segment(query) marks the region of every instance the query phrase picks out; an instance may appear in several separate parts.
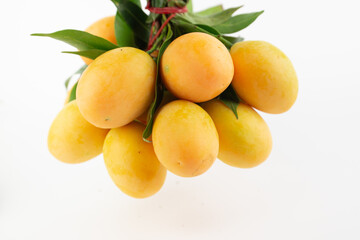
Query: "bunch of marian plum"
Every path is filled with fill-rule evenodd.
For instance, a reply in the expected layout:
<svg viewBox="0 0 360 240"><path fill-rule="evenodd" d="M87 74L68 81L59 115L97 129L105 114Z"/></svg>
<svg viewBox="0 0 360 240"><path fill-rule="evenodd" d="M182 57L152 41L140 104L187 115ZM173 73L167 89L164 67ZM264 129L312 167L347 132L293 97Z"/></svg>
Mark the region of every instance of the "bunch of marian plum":
<svg viewBox="0 0 360 240"><path fill-rule="evenodd" d="M52 156L65 163L80 163L91 159L102 153L109 174L116 185L125 193L136 198L147 198L159 191L165 180L167 171L182 177L194 177L205 173L212 165L217 158L231 166L242 168L250 168L259 165L268 158L272 147L272 137L268 126L255 109L267 113L278 114L288 111L297 98L298 86L297 76L291 62L278 48L264 41L241 41L233 44L230 48L213 35L202 32L191 32L174 37L160 56L134 47L120 47L109 50L94 59L83 57L87 65L76 86L76 99L67 102L52 124L48 137L48 146ZM86 31L116 44L114 25L115 17L107 17L93 24ZM159 96L159 84L162 90L162 96L152 119L148 113L153 106L154 98ZM152 133L149 138L143 140L143 133L150 120ZM221 96L227 91L239 100L231 102ZM156 57L160 57L156 63Z"/></svg>

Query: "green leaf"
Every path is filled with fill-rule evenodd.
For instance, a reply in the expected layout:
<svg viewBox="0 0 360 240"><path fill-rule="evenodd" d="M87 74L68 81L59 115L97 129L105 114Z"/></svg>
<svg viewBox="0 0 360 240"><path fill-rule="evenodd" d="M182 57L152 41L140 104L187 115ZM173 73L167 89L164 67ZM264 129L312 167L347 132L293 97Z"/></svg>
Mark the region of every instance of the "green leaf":
<svg viewBox="0 0 360 240"><path fill-rule="evenodd" d="M143 133L143 140L149 142L148 138L151 136L156 111L161 103L164 89L161 84L160 75L159 70L160 72L160 61L162 56L164 52L171 42L172 41L173 33L171 28L170 25L167 25L167 34L165 39L159 50L158 56L157 59L157 69L156 82L155 95L154 100L150 106L150 108L148 114L148 120L146 128Z"/></svg>
<svg viewBox="0 0 360 240"><path fill-rule="evenodd" d="M132 2L141 8L141 4L140 0L129 0Z"/></svg>
<svg viewBox="0 0 360 240"><path fill-rule="evenodd" d="M196 25L197 29L199 29L214 36L220 36L221 34L215 29L210 26L202 24L196 24L195 27Z"/></svg>
<svg viewBox="0 0 360 240"><path fill-rule="evenodd" d="M220 96L219 99L228 107L232 110L235 115L236 119L238 119L237 107L241 101L241 100L236 93L231 84Z"/></svg>
<svg viewBox="0 0 360 240"><path fill-rule="evenodd" d="M233 17L228 20L227 21L215 26L213 26L216 30L223 34L235 33L245 28L255 21L264 11L260 11L260 12L249 13L245 14L241 14Z"/></svg>
<svg viewBox="0 0 360 240"><path fill-rule="evenodd" d="M187 6L188 12L192 13L193 11L193 5L192 0L189 0L189 1L186 6Z"/></svg>
<svg viewBox="0 0 360 240"><path fill-rule="evenodd" d="M204 32L209 34L219 39L229 50L232 46L234 44L229 41L223 36L215 29L212 27L206 25L202 25L198 24L199 25L195 25Z"/></svg>
<svg viewBox="0 0 360 240"><path fill-rule="evenodd" d="M68 29L67 30L63 30L52 33L46 34L41 33L31 34L31 36L35 36L50 37L54 39L62 41L70 45L71 45L81 51L85 50L94 49L104 50L107 51L116 48L118 48L118 46L105 39L102 38L83 31Z"/></svg>
<svg viewBox="0 0 360 240"><path fill-rule="evenodd" d="M115 21L115 32L117 43L120 47L131 46L131 47L135 47L135 43L134 34L132 30L121 15L117 12L116 14ZM132 2L141 8L141 4L140 0L129 0Z"/></svg>
<svg viewBox="0 0 360 240"><path fill-rule="evenodd" d="M95 59L99 56L106 52L105 50L93 49L89 49L91 50L77 51L63 51L62 53L74 54L77 55L92 59L94 60Z"/></svg>
<svg viewBox="0 0 360 240"><path fill-rule="evenodd" d="M198 15L205 16L209 15L223 11L223 6L221 5L216 5L218 6L211 7L209 8L196 13Z"/></svg>
<svg viewBox="0 0 360 240"><path fill-rule="evenodd" d="M244 40L244 38L239 36L238 37L228 36L223 36L224 40L225 39L232 44L234 44L238 42L240 42Z"/></svg>
<svg viewBox="0 0 360 240"><path fill-rule="evenodd" d="M74 73L68 78L66 79L65 83L65 87L67 90L69 83L73 77L77 75L81 75L87 67L87 66L85 63L83 66Z"/></svg>
<svg viewBox="0 0 360 240"><path fill-rule="evenodd" d="M172 20L172 21L176 27L175 30L180 32L181 34L193 32L201 32L206 33L215 37L221 41L227 48L231 48L233 44L224 38L222 36L217 30L212 27L211 26L198 24L198 25L193 24L183 19L176 18Z"/></svg>
<svg viewBox="0 0 360 240"><path fill-rule="evenodd" d="M231 18L232 14L242 7L243 6L239 6L239 7L232 8L216 13L204 16L193 13L187 13L180 15L176 16L179 18L183 18L194 24L199 24L211 26L219 25L225 22Z"/></svg>
<svg viewBox="0 0 360 240"><path fill-rule="evenodd" d="M78 84L78 82L76 82L73 87L70 94L69 101L67 102L70 102L76 99L76 92Z"/></svg>
<svg viewBox="0 0 360 240"><path fill-rule="evenodd" d="M236 118L237 120L238 118L237 108L238 106L240 104L227 99L220 99L227 107L231 109L231 112L232 110L234 114Z"/></svg>
<svg viewBox="0 0 360 240"><path fill-rule="evenodd" d="M118 10L119 15L122 16L125 21L133 31L135 37L135 41L137 46L142 49L146 48L150 33L150 29L148 24L146 22L148 17L138 5L129 0L110 0L114 3Z"/></svg>
<svg viewBox="0 0 360 240"><path fill-rule="evenodd" d="M134 47L135 45L134 34L132 30L119 13L117 13L115 19L115 34L117 42L120 48L121 47L129 46Z"/></svg>

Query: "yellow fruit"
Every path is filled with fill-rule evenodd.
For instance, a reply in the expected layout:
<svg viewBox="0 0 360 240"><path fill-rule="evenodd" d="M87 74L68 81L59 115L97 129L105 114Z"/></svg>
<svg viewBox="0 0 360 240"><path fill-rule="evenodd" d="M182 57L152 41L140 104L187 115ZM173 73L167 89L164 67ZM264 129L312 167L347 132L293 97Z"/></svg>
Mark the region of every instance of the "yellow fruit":
<svg viewBox="0 0 360 240"><path fill-rule="evenodd" d="M101 129L97 128L86 121L82 116L78 108L76 100L74 100L66 105L54 120L50 128L48 136L48 147L51 154L60 161L67 163L79 163L84 162L93 158L100 154L102 151L103 144L108 130Z"/></svg>
<svg viewBox="0 0 360 240"><path fill-rule="evenodd" d="M125 193L130 196L137 198L145 198L150 196L159 191L164 183L166 176L166 170L159 162L154 152L152 144L143 141L142 134L145 128L142 124L134 122L125 126L110 130L107 136L104 144L103 153L106 166L109 174L116 185Z"/></svg>
<svg viewBox="0 0 360 240"><path fill-rule="evenodd" d="M77 100L79 108L85 119L94 125L100 128L115 128L123 126L134 120L142 114L148 108L152 101L154 96L156 68L154 60L145 52L136 48L124 47L109 51L100 56L91 64L87 68L82 74L77 87Z"/></svg>
<svg viewBox="0 0 360 240"><path fill-rule="evenodd" d="M95 22L86 29L85 31L99 37L101 37L115 44L117 44L115 32L115 16L110 16L101 19ZM85 57L81 57L86 64L88 65L94 60Z"/></svg>
<svg viewBox="0 0 360 240"><path fill-rule="evenodd" d="M191 102L183 100L178 100L167 104L160 110L154 122L152 138L155 152L159 160L168 170L177 175L184 177L192 177L200 175L209 169L217 157L219 146L219 141L217 132L214 124L209 115L199 106Z"/></svg>
<svg viewBox="0 0 360 240"><path fill-rule="evenodd" d="M277 48L269 43L261 41L246 41L237 43L232 47L230 52L235 66L235 72L232 84L239 96L249 104L254 107L264 112L276 114L285 112L291 108L297 98L298 90L298 80L293 65L286 55Z"/></svg>
<svg viewBox="0 0 360 240"><path fill-rule="evenodd" d="M227 164L235 167L246 168L254 167L265 161L268 157L272 148L272 139L270 131L266 123L256 111L246 104L239 104L237 108L238 119L236 119L235 115L228 107L218 100L213 100L202 105L209 114L215 123L219 135L220 147L218 158Z"/></svg>
<svg viewBox="0 0 360 240"><path fill-rule="evenodd" d="M224 45L219 40L212 36L204 33L200 33L196 32L183 35L173 41L165 51L161 61L161 72L163 81L169 91L179 98L195 102L203 102L214 98L224 91L230 84L232 80L234 72L234 68L230 53Z"/></svg>

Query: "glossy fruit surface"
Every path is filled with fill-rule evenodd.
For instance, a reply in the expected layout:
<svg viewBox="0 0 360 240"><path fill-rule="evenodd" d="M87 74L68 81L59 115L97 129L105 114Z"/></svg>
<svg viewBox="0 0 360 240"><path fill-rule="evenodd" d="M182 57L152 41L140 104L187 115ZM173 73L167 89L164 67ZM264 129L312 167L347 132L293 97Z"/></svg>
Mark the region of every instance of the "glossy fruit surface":
<svg viewBox="0 0 360 240"><path fill-rule="evenodd" d="M104 141L108 130L97 128L86 121L81 114L78 108L76 100L75 100L65 105L65 106L56 117L50 128L48 136L48 148L51 154L60 161L67 163L79 163L84 162L93 158L100 154L101 154Z"/></svg>
<svg viewBox="0 0 360 240"><path fill-rule="evenodd" d="M94 125L101 128L115 128L126 125L137 118L147 110L153 99L155 86L156 65L153 59L145 52L135 48L125 47L111 50L98 57L93 63L88 66L81 76L77 89L77 100L79 108L85 119Z"/></svg>
<svg viewBox="0 0 360 240"><path fill-rule="evenodd" d="M106 168L114 183L125 193L130 196L137 198L145 198L150 196L159 191L164 183L166 176L166 170L159 162L154 152L153 145L142 140L142 133L145 128L142 124L134 122L125 126L110 130L110 131L106 138L103 151Z"/></svg>
<svg viewBox="0 0 360 240"><path fill-rule="evenodd" d="M179 98L195 102L203 102L215 98L229 86L233 77L234 72L234 68L230 54L226 47L220 41L214 37L204 33L200 33L196 32L183 35L172 42L165 51L161 61L161 72L163 81L169 91Z"/></svg>
<svg viewBox="0 0 360 240"><path fill-rule="evenodd" d="M236 119L235 115L228 107L218 100L213 100L202 105L209 114L215 123L219 135L220 147L218 158L227 164L235 167L248 168L254 167L265 161L268 157L272 148L272 138L269 128L266 123L259 114L248 105L242 103L237 106L238 119Z"/></svg>
<svg viewBox="0 0 360 240"><path fill-rule="evenodd" d="M235 66L235 72L232 84L235 90L244 101L257 109L267 113L279 114L288 111L296 100L298 92L298 80L293 65L287 56L280 50L269 43L262 41L246 41L237 43L232 47L230 52Z"/></svg>
<svg viewBox="0 0 360 240"><path fill-rule="evenodd" d="M219 146L219 141L217 132L214 124L209 115L198 105L188 101L182 100L176 100L164 106L159 112L154 123L152 138L155 152L159 160L168 170L177 175L184 177L192 177L197 176L207 171L211 166L217 157Z"/></svg>

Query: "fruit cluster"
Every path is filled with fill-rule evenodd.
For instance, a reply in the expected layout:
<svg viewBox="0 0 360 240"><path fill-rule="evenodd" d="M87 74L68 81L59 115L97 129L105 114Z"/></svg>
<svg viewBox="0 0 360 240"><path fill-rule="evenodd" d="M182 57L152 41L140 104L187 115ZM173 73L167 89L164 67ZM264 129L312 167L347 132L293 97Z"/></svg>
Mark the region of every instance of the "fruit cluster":
<svg viewBox="0 0 360 240"><path fill-rule="evenodd" d="M194 31L174 37L166 14L160 14L164 19L167 34L154 41L154 46L149 46L147 51L131 46L116 47L103 52L94 58L93 52L87 50L80 54L87 65L79 80L69 92L67 102L52 124L48 138L48 147L54 157L66 163L79 163L89 160L102 153L110 176L114 182L124 193L137 198L149 197L159 191L165 181L167 170L181 177L194 177L202 174L209 169L217 158L229 165L241 168L249 168L259 165L268 158L272 147L272 138L269 128L262 118L253 108L268 113L278 114L287 111L295 102L298 90L298 83L295 71L289 59L275 46L263 41L240 41L228 46L212 33ZM85 31L117 45L115 17L107 17L93 24Z"/></svg>

